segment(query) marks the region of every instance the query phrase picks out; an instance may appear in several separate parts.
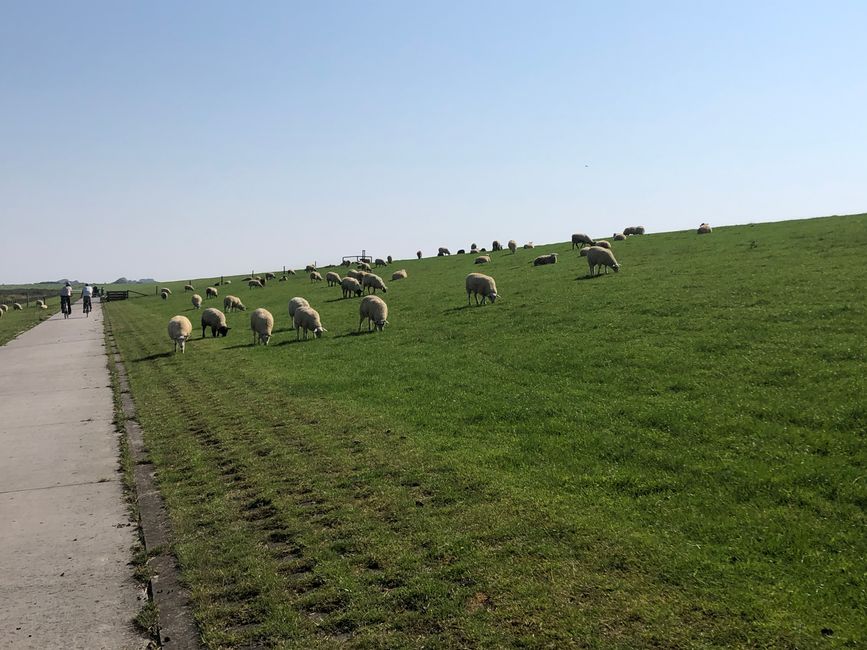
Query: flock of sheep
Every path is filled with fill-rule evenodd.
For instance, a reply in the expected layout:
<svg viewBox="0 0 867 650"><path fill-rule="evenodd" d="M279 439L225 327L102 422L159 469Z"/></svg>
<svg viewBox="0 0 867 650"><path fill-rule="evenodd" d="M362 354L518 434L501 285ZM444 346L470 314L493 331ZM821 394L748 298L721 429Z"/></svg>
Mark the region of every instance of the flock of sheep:
<svg viewBox="0 0 867 650"><path fill-rule="evenodd" d="M375 294L377 290L387 294L387 287L382 277L372 272L373 267L383 267L393 262L390 255L385 259L362 259L342 277L334 271L327 272L324 280L331 286L340 286L344 299L365 294L359 306L359 332L367 319L369 332L374 329L381 332L388 323L388 307L384 300ZM575 233L571 239L572 249L578 248L580 256L587 258L590 276L599 275L610 268L618 272L621 266L614 257L611 244L605 240L595 240L582 233ZM303 297L295 297L288 301L288 314L296 333L296 339L300 339L302 330L306 341L309 331L316 339L329 330L323 327L319 313ZM473 296L477 305L496 301L498 295L495 278L481 273L469 273L465 280L468 306ZM265 308L257 308L250 314L250 326L253 344L269 345L274 325L274 316ZM186 342L192 335L192 323L186 316L176 315L168 321L168 336L174 343L174 350L184 352ZM212 307L204 310L201 317L202 339L210 327L212 337L226 336L229 330L224 312ZM245 305L238 296L226 295L222 301L225 312L246 311ZM261 288L276 277L272 272L264 275L244 278L250 289ZM644 235L644 226L633 226L613 235L613 241L621 241L632 235ZM558 253L537 256L532 262L533 266L555 264L558 260ZM308 265L305 270L311 283L324 281L314 265ZM392 273L392 282L408 278L405 268ZM487 264L492 262L490 255L478 255L474 260L474 264ZM205 293L206 298L216 298L219 292L216 286L208 286ZM204 299L194 292L191 301L195 309L201 308ZM487 253L486 249L472 244L470 254ZM705 223L699 227L698 234L711 233L710 226ZM514 255L518 244L511 239L506 246ZM164 301L172 294L170 288L163 288L160 293ZM492 252L505 250L498 241L493 241ZM439 248L437 256L451 255L447 248ZM286 281L286 274L297 275L289 269L278 281ZM196 292L192 284L186 284L183 290ZM340 266L351 267L353 262L344 260ZM528 242L522 248L533 249L533 242ZM231 280L224 280L221 284L231 284ZM417 251L417 256L420 260L423 252ZM462 248L457 254L466 253Z"/></svg>
<svg viewBox="0 0 867 650"><path fill-rule="evenodd" d="M36 309L42 309L47 310L48 308L47 304L43 300L37 299L35 305ZM0 317L3 317L10 308L7 304L0 304ZM21 311L25 308L19 303L15 301L12 305L13 311Z"/></svg>

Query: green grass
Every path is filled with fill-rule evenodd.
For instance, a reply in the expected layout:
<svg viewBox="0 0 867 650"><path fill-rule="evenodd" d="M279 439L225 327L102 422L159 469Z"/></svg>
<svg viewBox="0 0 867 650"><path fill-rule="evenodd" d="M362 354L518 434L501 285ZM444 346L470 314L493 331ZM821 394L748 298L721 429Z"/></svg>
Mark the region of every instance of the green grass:
<svg viewBox="0 0 867 650"><path fill-rule="evenodd" d="M230 335L191 341L185 355L172 355L165 322L176 313L198 320L179 281L167 302L151 297L110 304L108 310L177 537L175 546L206 646L330 647L341 641L355 647L855 647L867 643L867 544L865 540L867 395L865 354L867 215L720 228L712 234L666 233L614 243L622 272L588 280L586 262L562 244L498 255L482 270L467 256L397 262L388 269L407 268L409 279L388 283L389 325L383 334L356 335L358 299L341 300L339 290L298 277L257 290L231 285L250 310L264 305L278 321L270 347L250 346L249 313L229 314ZM329 330L323 339L297 343L288 326L285 302L295 294L307 297ZM481 270L495 276L502 299L493 305L466 308L465 273ZM559 250L560 264L533 268L533 256Z"/></svg>
<svg viewBox="0 0 867 650"><path fill-rule="evenodd" d="M0 295L0 303L8 305L9 309L0 318L0 345L4 344L43 321L49 318L60 310L60 301L59 296L52 294L46 297L47 310L37 308L35 300L32 293L29 308L22 300L20 303L24 309L20 311L15 311L12 306L15 300L8 300ZM41 292L35 297L42 298Z"/></svg>

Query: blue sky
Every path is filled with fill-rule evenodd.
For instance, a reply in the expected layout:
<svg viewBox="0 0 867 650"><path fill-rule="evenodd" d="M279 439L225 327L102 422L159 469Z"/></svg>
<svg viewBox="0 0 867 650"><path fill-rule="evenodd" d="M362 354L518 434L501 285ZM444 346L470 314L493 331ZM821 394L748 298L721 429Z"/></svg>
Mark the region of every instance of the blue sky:
<svg viewBox="0 0 867 650"><path fill-rule="evenodd" d="M867 211L867 2L610 2L422 2L225 3L3 2L0 6L0 283L71 277L99 282L147 276L165 280L328 263L363 249L399 258L493 240L565 241L574 230L603 236L640 222L651 232L693 228L703 221L718 225Z"/></svg>

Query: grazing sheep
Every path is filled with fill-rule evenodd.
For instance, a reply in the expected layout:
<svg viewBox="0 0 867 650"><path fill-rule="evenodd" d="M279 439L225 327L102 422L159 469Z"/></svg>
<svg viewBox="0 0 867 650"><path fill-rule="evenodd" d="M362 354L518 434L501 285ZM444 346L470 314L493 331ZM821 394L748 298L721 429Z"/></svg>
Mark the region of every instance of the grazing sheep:
<svg viewBox="0 0 867 650"><path fill-rule="evenodd" d="M577 248L581 249L586 245L595 245L594 240L587 235L583 233L574 233L571 238L572 249Z"/></svg>
<svg viewBox="0 0 867 650"><path fill-rule="evenodd" d="M250 276L248 276L242 279L243 282L247 282L253 280L254 278Z"/></svg>
<svg viewBox="0 0 867 650"><path fill-rule="evenodd" d="M605 240L597 240L594 245L598 247L609 249L611 249L611 246L609 242Z"/></svg>
<svg viewBox="0 0 867 650"><path fill-rule="evenodd" d="M594 277L594 268L597 268L596 275L601 275L601 270L604 265L606 274L609 267L618 272L620 267L610 250L599 247L590 247L586 255L590 271L589 276Z"/></svg>
<svg viewBox="0 0 867 650"><path fill-rule="evenodd" d="M643 235L645 232L645 228L642 226L636 226L624 228L623 233L625 236L636 235Z"/></svg>
<svg viewBox="0 0 867 650"><path fill-rule="evenodd" d="M368 264L372 263L372 262L371 258L367 257L362 257L358 259L360 262Z"/></svg>
<svg viewBox="0 0 867 650"><path fill-rule="evenodd" d="M195 309L200 309L201 307L202 301L202 297L198 294L193 294L191 301L192 304Z"/></svg>
<svg viewBox="0 0 867 650"><path fill-rule="evenodd" d="M404 268L400 270L396 271L392 274L392 278L390 278L394 281L407 278L407 272Z"/></svg>
<svg viewBox="0 0 867 650"><path fill-rule="evenodd" d="M351 266L351 261L347 259L345 259L341 262L340 266L344 266L347 267Z"/></svg>
<svg viewBox="0 0 867 650"><path fill-rule="evenodd" d="M363 291L362 285L360 283L356 278L347 276L342 279L341 284L342 292L344 298L349 298L353 295L360 296Z"/></svg>
<svg viewBox="0 0 867 650"><path fill-rule="evenodd" d="M280 282L287 281L287 276L283 275L277 280Z"/></svg>
<svg viewBox="0 0 867 650"><path fill-rule="evenodd" d="M309 273L317 271L317 269L315 265L308 264L305 268L305 273Z"/></svg>
<svg viewBox="0 0 867 650"><path fill-rule="evenodd" d="M270 272L266 272L265 277L266 280L272 280L276 278L275 274Z"/></svg>
<svg viewBox="0 0 867 650"><path fill-rule="evenodd" d="M557 263L558 259L558 253L551 253L553 254L539 256L535 258L533 262L533 266L537 266L544 265L553 264Z"/></svg>
<svg viewBox="0 0 867 650"><path fill-rule="evenodd" d="M369 272L372 270L371 265L365 262L359 262L357 266L357 269L362 271Z"/></svg>
<svg viewBox="0 0 867 650"><path fill-rule="evenodd" d="M195 290L194 286L190 284L186 284L185 286L184 284L184 290L185 292L190 291L195 291Z"/></svg>
<svg viewBox="0 0 867 650"><path fill-rule="evenodd" d="M270 339L274 324L274 319L272 314L267 310L263 308L258 308L251 313L250 325L253 335L253 343L254 347L259 342L267 346Z"/></svg>
<svg viewBox="0 0 867 650"><path fill-rule="evenodd" d="M13 311L23 310L23 308L21 304L16 302L14 303L13 304Z"/></svg>
<svg viewBox="0 0 867 650"><path fill-rule="evenodd" d="M201 318L202 338L205 337L206 328L210 326L212 333L212 337L222 336L225 337L230 329L227 325L224 313L214 307L203 310Z"/></svg>
<svg viewBox="0 0 867 650"><path fill-rule="evenodd" d="M386 260L387 264L391 264L393 261L393 259L391 255L387 255L387 256Z"/></svg>
<svg viewBox="0 0 867 650"><path fill-rule="evenodd" d="M512 254L514 254L515 253L517 248L517 244L515 240L510 240L507 245L507 246Z"/></svg>
<svg viewBox="0 0 867 650"><path fill-rule="evenodd" d="M523 248L526 249L533 249L534 247L534 245L532 241L523 245Z"/></svg>
<svg viewBox="0 0 867 650"><path fill-rule="evenodd" d="M236 297L231 295L227 295L224 299L224 309L231 312L236 310L245 311L247 307L245 307L240 299Z"/></svg>
<svg viewBox="0 0 867 650"><path fill-rule="evenodd" d="M169 337L174 343L174 352L176 353L179 346L182 353L185 353L185 342L190 337L192 330L192 325L190 321L187 317L180 315L176 315L169 320L167 329Z"/></svg>
<svg viewBox="0 0 867 650"><path fill-rule="evenodd" d="M160 296L163 300L167 300L169 293L164 290L162 292L161 290Z"/></svg>
<svg viewBox="0 0 867 650"><path fill-rule="evenodd" d="M468 306L470 303L470 295L474 293L477 306L479 302L478 294L482 295L481 303L483 306L488 298L493 304L498 296L495 281L492 277L478 273L470 273L466 278L466 287L468 302Z"/></svg>
<svg viewBox="0 0 867 650"><path fill-rule="evenodd" d="M252 279L248 281L248 287L252 289L253 288L263 288L263 285L261 281L257 279Z"/></svg>
<svg viewBox="0 0 867 650"><path fill-rule="evenodd" d="M41 309L46 310L48 309L48 305L43 303L44 304L39 305L40 310Z"/></svg>
<svg viewBox="0 0 867 650"><path fill-rule="evenodd" d="M378 267L383 266L387 266L388 263L384 260L380 258L376 258L374 264L374 265Z"/></svg>
<svg viewBox="0 0 867 650"><path fill-rule="evenodd" d="M465 249L458 249L456 252L456 254L461 255L465 254Z"/></svg>
<svg viewBox="0 0 867 650"><path fill-rule="evenodd" d="M478 250L483 253L487 252L487 249L484 247L482 247Z"/></svg>
<svg viewBox="0 0 867 650"><path fill-rule="evenodd" d="M448 248L442 247L441 246L438 250L438 256L442 256L449 255L451 254Z"/></svg>
<svg viewBox="0 0 867 650"><path fill-rule="evenodd" d="M492 252L502 251L503 249L502 245L496 240L495 239L492 243L492 247L491 248Z"/></svg>
<svg viewBox="0 0 867 650"><path fill-rule="evenodd" d="M37 299L36 302L35 307L38 308L42 308L45 304L43 300L41 299Z"/></svg>
<svg viewBox="0 0 867 650"><path fill-rule="evenodd" d="M388 309L387 305L382 299L377 296L366 296L361 301L359 310L360 316L358 331L361 331L361 326L366 317L368 321L368 331L370 332L374 325L377 331L382 331L387 323Z"/></svg>
<svg viewBox="0 0 867 650"><path fill-rule="evenodd" d="M207 287L206 290L206 298L217 297L218 295L218 291L216 288L212 287Z"/></svg>
<svg viewBox="0 0 867 650"><path fill-rule="evenodd" d="M699 227L697 231L697 234L708 234L712 232L712 230L711 226L707 223L702 223Z"/></svg>
<svg viewBox="0 0 867 650"><path fill-rule="evenodd" d="M487 255L481 255L483 256L479 256L474 260L474 264L483 264L490 263L491 261L491 257Z"/></svg>
<svg viewBox="0 0 867 650"><path fill-rule="evenodd" d="M645 233L645 227L643 226L638 226L634 227L634 234L637 235L644 235Z"/></svg>
<svg viewBox="0 0 867 650"><path fill-rule="evenodd" d="M301 307L309 307L309 302L302 297L294 297L288 301L288 312L290 319L294 318L295 311Z"/></svg>
<svg viewBox="0 0 867 650"><path fill-rule="evenodd" d="M340 284L341 278L339 274L335 272L328 272L326 275L326 279L328 286L332 286Z"/></svg>
<svg viewBox="0 0 867 650"><path fill-rule="evenodd" d="M160 289L160 292L163 293L163 292L169 294L167 295L172 295L172 292L170 288L165 287Z"/></svg>
<svg viewBox="0 0 867 650"><path fill-rule="evenodd" d="M293 321L296 332L296 339L300 338L300 332L303 327L304 331L304 338L306 341L308 331L312 331L315 338L320 338L323 332L328 331L322 326L319 313L314 309L310 307L299 307L295 312Z"/></svg>
<svg viewBox="0 0 867 650"><path fill-rule="evenodd" d="M290 269L286 271L287 276L288 275L297 275L295 271L291 269Z"/></svg>
<svg viewBox="0 0 867 650"><path fill-rule="evenodd" d="M418 250L416 254L418 259L420 260L422 257L422 251L420 250Z"/></svg>
<svg viewBox="0 0 867 650"><path fill-rule="evenodd" d="M385 293L387 292L387 288L380 276L371 273L364 276L361 281L362 286L364 289L368 289L374 293L379 289Z"/></svg>
<svg viewBox="0 0 867 650"><path fill-rule="evenodd" d="M0 304L0 312L5 313L7 310L8 312L8 305L4 304Z"/></svg>
<svg viewBox="0 0 867 650"><path fill-rule="evenodd" d="M320 273L314 271L309 273L309 275L311 283L314 282L321 282L323 279Z"/></svg>
<svg viewBox="0 0 867 650"><path fill-rule="evenodd" d="M346 271L346 277L353 278L360 281L364 274L365 273L360 271L353 269Z"/></svg>
<svg viewBox="0 0 867 650"><path fill-rule="evenodd" d="M624 233L614 233L612 238L616 241L623 241L627 238L626 237Z"/></svg>
<svg viewBox="0 0 867 650"><path fill-rule="evenodd" d="M227 279L222 282L223 285L228 285L232 283L231 279Z"/></svg>
<svg viewBox="0 0 867 650"><path fill-rule="evenodd" d="M473 254L478 254L479 251L477 246L474 242L472 245L471 243L470 253Z"/></svg>

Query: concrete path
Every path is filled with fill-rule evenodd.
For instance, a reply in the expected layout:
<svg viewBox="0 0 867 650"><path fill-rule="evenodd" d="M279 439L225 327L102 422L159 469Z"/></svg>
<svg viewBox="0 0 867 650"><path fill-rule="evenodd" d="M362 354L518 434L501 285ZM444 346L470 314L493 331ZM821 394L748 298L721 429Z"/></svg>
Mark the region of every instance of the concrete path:
<svg viewBox="0 0 867 650"><path fill-rule="evenodd" d="M68 320L59 313L0 348L0 604L0 648L43 649L51 648L128 649L147 648L147 642L130 623L146 601L132 578L130 547L136 542L136 529L130 522L118 470L118 440L112 423L113 403L104 345L101 307L96 301L89 319L84 316L79 302Z"/></svg>

